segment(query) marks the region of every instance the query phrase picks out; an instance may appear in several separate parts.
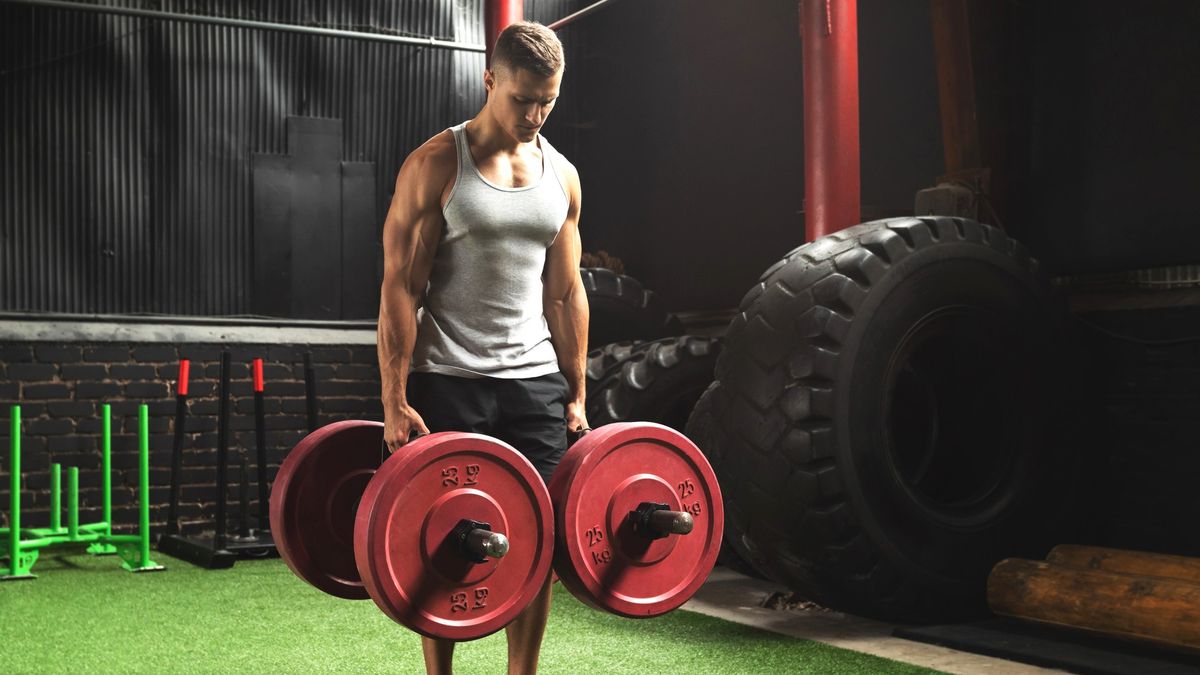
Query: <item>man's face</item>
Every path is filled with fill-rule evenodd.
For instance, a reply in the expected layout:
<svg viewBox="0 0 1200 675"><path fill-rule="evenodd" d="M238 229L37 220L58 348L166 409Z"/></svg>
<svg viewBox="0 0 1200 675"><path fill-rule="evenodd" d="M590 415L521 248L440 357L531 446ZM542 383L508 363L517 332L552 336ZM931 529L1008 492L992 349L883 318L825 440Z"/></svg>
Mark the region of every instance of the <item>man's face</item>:
<svg viewBox="0 0 1200 675"><path fill-rule="evenodd" d="M532 142L548 117L557 99L563 72L562 68L552 76L544 77L522 68L512 68L502 65L495 70L485 71L485 85L489 92L489 105L495 118L508 134L520 142Z"/></svg>

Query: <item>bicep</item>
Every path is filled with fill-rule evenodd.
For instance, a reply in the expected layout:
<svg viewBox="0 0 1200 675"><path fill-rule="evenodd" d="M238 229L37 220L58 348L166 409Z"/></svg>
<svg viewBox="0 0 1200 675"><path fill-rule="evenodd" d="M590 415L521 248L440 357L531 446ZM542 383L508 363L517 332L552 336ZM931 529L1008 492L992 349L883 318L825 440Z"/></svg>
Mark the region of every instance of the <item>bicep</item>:
<svg viewBox="0 0 1200 675"><path fill-rule="evenodd" d="M568 214L558 235L548 251L546 275L546 291L549 298L558 299L566 297L580 280L579 273L579 265L582 249L578 228L580 208L580 194L577 177L570 181Z"/></svg>
<svg viewBox="0 0 1200 675"><path fill-rule="evenodd" d="M382 239L385 257L385 280L408 287L415 292L423 287L428 278L444 222L440 207L440 190L429 171L428 162L409 158L398 174L395 191L384 225Z"/></svg>

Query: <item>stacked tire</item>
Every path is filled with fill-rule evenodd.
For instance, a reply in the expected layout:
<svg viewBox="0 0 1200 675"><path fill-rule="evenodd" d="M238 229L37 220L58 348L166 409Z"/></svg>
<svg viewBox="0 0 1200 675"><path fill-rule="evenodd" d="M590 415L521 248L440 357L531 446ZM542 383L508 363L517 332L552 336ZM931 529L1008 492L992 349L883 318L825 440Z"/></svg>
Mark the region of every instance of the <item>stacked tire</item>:
<svg viewBox="0 0 1200 675"><path fill-rule="evenodd" d="M694 336L681 336L648 341L628 341L611 344L590 352L588 358L587 418L593 427L614 422L635 421L652 421L683 431L693 407L701 394L712 383L714 369L721 344L718 338Z"/></svg>
<svg viewBox="0 0 1200 675"><path fill-rule="evenodd" d="M1059 313L1035 262L1023 246L996 228L959 218L912 218L867 222L797 248L767 270L743 300L726 336L713 382L695 407L686 431L709 454L726 496L726 541L756 569L830 607L890 620L935 622L985 612L984 584L990 567L1006 556L1042 557L1060 531L1072 458L1050 432L1061 393Z"/></svg>
<svg viewBox="0 0 1200 675"><path fill-rule="evenodd" d="M682 334L682 326L677 318L667 313L657 295L645 288L635 278L604 268L581 268L581 276L588 298L590 319L589 324L588 346L589 351L619 341L646 340Z"/></svg>
<svg viewBox="0 0 1200 675"><path fill-rule="evenodd" d="M588 355L586 412L589 424L594 427L614 422L651 421L684 432L691 412L700 396L712 382L715 364L721 348L720 338L682 335L683 329L678 319L667 314L653 292L643 287L636 279L602 268L583 268L581 272L588 295L590 310L589 346L593 347ZM760 574L725 544L720 554L719 563L745 574L762 578ZM708 452L705 442L688 434L703 452Z"/></svg>

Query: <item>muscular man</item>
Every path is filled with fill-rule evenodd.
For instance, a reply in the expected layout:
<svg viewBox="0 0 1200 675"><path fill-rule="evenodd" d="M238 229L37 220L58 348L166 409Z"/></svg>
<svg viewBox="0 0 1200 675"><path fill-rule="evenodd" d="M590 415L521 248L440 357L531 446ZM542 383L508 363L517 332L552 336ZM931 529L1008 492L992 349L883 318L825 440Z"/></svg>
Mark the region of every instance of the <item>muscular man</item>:
<svg viewBox="0 0 1200 675"><path fill-rule="evenodd" d="M385 266L378 330L386 444L396 453L414 433L454 430L484 433L505 441L523 453L547 482L566 448L567 432L587 427L584 410L588 306L579 271L581 249L577 227L582 199L577 170L538 133L557 100L564 67L561 45L554 33L538 23L511 24L498 38L489 68L484 73L487 103L475 118L438 134L411 153L400 170L383 234ZM536 600L507 627L509 673L535 673L551 599L549 576ZM454 642L424 638L423 650L428 673L450 673Z"/></svg>

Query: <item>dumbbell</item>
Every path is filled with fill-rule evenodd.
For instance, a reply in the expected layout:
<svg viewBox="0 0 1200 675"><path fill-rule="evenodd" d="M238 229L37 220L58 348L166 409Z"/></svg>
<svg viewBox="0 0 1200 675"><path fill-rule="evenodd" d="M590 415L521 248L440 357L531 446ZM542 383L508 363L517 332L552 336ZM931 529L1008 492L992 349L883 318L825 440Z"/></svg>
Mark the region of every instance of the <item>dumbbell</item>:
<svg viewBox="0 0 1200 675"><path fill-rule="evenodd" d="M720 492L707 461L689 440L667 427L646 423L613 424L597 429L569 448L547 489L528 460L503 442L479 434L437 433L414 440L380 464L381 424L350 420L323 427L301 441L282 464L271 497L272 528L281 555L297 575L319 589L348 599L372 598L388 616L426 636L462 640L480 638L505 626L535 598L552 562L565 587L590 606L633 617L657 616L678 606L692 596L714 565L723 527Z"/></svg>
<svg viewBox="0 0 1200 675"><path fill-rule="evenodd" d="M507 624L538 594L528 579L546 577L551 563L553 547L550 498L537 473L523 456L496 440L478 434L438 433L417 438L381 463L382 423L352 420L321 427L301 440L283 461L272 490L270 515L276 546L284 560L299 577L327 593L346 599L372 599L393 619L429 636L469 639L487 634ZM465 587L489 580L476 597L464 598ZM478 524L463 531L464 521Z"/></svg>

